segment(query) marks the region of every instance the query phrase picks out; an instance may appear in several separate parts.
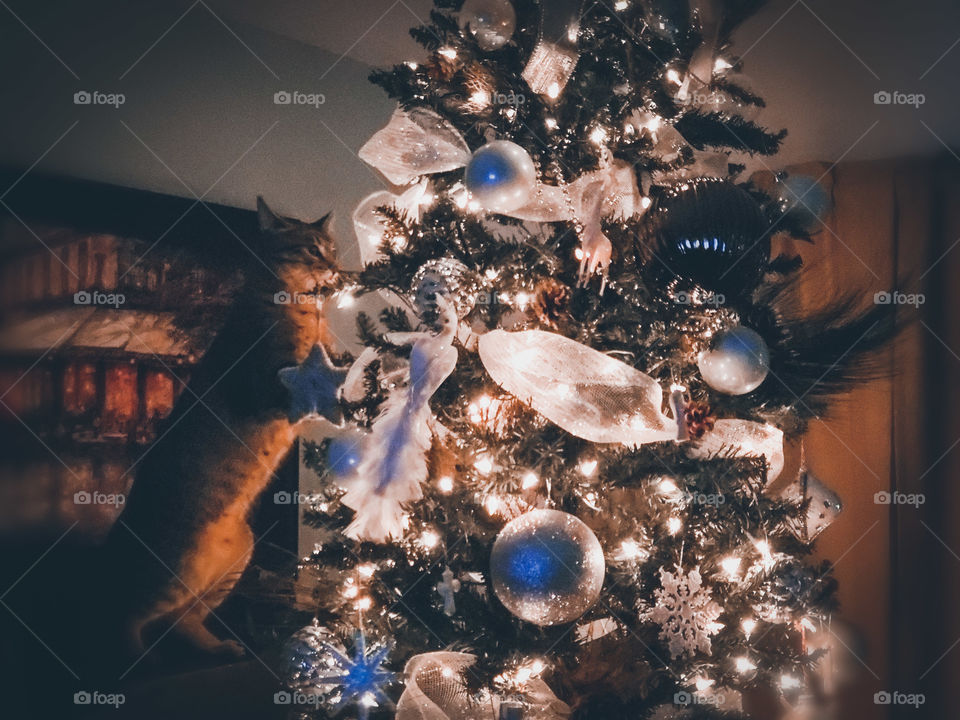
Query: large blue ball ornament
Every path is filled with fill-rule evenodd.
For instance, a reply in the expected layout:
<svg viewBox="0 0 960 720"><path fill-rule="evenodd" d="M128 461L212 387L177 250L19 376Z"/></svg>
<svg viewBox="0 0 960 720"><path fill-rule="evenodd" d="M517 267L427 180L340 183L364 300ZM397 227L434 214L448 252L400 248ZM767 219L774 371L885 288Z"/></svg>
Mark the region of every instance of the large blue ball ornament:
<svg viewBox="0 0 960 720"><path fill-rule="evenodd" d="M593 531L575 516L560 511L542 509L529 512L510 522L501 531L494 544L491 555L491 577L495 594L507 609L522 620L543 626L559 624L575 620L596 603L602 587L605 571L603 550Z"/></svg>
<svg viewBox="0 0 960 720"><path fill-rule="evenodd" d="M472 197L485 209L492 212L507 213L517 209L528 203L533 196L536 186L536 170L530 155L520 146L510 141L498 140L486 144L474 153L466 168L464 182Z"/></svg>
<svg viewBox="0 0 960 720"><path fill-rule="evenodd" d="M751 392L762 384L768 373L770 360L768 346L761 336L751 329L744 327L736 327L719 333L712 346L700 354L698 364L702 378L713 389L726 394L739 395Z"/></svg>
<svg viewBox="0 0 960 720"><path fill-rule="evenodd" d="M791 175L780 179L778 186L779 190L778 199L781 210L787 215L798 222L805 231L812 232L819 228L824 218L832 208L832 199L830 194L824 186L814 178L806 175Z"/></svg>

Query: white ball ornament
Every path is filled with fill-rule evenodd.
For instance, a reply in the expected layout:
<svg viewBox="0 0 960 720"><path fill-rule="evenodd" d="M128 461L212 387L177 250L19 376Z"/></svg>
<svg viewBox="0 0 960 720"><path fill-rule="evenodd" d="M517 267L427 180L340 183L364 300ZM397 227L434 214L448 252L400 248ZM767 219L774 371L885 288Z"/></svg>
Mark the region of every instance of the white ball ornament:
<svg viewBox="0 0 960 720"><path fill-rule="evenodd" d="M525 149L513 142L504 140L497 140L488 143L480 148L474 153L465 170L464 183L472 198L485 209L492 212L508 213L525 205L531 200L536 189L537 175L533 161Z"/></svg>
<svg viewBox="0 0 960 720"><path fill-rule="evenodd" d="M461 24L472 34L480 48L485 51L492 51L500 49L509 42L516 29L516 13L511 0L467 0L461 11L460 18Z"/></svg>
<svg viewBox="0 0 960 720"><path fill-rule="evenodd" d="M705 382L716 391L732 395L741 395L751 392L761 385L767 376L770 362L768 346L762 337L754 330L744 327L736 327L719 333L711 347L700 354L698 364L701 375Z"/></svg>

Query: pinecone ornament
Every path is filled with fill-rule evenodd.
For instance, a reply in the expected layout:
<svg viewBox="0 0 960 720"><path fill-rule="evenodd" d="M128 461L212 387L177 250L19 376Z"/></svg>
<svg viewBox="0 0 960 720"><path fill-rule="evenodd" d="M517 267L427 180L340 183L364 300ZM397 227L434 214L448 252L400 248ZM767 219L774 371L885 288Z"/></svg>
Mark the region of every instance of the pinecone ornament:
<svg viewBox="0 0 960 720"><path fill-rule="evenodd" d="M531 306L536 318L544 325L556 329L569 318L568 308L571 295L569 287L556 279L546 278L540 282L536 288L534 297Z"/></svg>
<svg viewBox="0 0 960 720"><path fill-rule="evenodd" d="M709 404L689 401L684 408L684 419L687 429L688 435L693 439L701 439L705 433L713 429L716 419Z"/></svg>

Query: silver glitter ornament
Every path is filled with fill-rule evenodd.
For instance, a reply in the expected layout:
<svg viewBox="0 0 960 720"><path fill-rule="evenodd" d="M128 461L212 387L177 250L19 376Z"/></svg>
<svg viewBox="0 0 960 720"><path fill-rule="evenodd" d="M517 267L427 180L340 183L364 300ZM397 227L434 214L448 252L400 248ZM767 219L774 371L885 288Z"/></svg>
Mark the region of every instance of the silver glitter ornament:
<svg viewBox="0 0 960 720"><path fill-rule="evenodd" d="M574 515L555 510L539 509L527 513L509 522L498 535L491 553L491 578L496 596L511 613L523 620L542 626L554 625L574 621L595 604L602 588L605 570L603 550L593 531Z"/></svg>
<svg viewBox="0 0 960 720"><path fill-rule="evenodd" d="M511 0L467 0L460 13L460 20L463 27L467 29L474 38L481 49L485 51L492 51L500 49L510 41L516 29L516 13Z"/></svg>
<svg viewBox="0 0 960 720"><path fill-rule="evenodd" d="M719 333L711 347L700 354L698 364L701 376L710 387L719 392L732 395L742 395L755 390L765 379L769 371L770 363L769 352L766 342L757 332L745 327L735 327Z"/></svg>
<svg viewBox="0 0 960 720"><path fill-rule="evenodd" d="M426 324L434 324L438 315L437 296L442 296L452 301L456 309L458 318L463 319L473 308L476 302L479 286L477 276L461 262L455 259L445 257L428 261L418 270L413 279L411 291L413 298L413 304L419 318Z"/></svg>

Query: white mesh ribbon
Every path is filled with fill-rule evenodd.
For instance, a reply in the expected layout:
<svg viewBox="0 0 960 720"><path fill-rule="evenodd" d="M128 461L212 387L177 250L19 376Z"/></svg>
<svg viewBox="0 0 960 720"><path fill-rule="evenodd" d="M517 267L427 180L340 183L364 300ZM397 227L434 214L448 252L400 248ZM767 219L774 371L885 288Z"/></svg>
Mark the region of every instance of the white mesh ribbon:
<svg viewBox="0 0 960 720"><path fill-rule="evenodd" d="M574 216L583 217L595 203L596 196L601 195L605 201L603 215L618 220L626 220L641 211L641 197L637 184L634 169L622 161L615 161L610 167L584 174L563 188L557 186L538 184L534 199L528 204L508 213L512 217L524 220L543 222L572 221Z"/></svg>
<svg viewBox="0 0 960 720"><path fill-rule="evenodd" d="M690 445L688 453L694 458L704 458L726 454L737 456L764 457L768 466L768 482L775 480L780 474L784 467L783 432L778 428L769 424L737 419L721 419L716 422L713 430L707 433L698 443Z"/></svg>
<svg viewBox="0 0 960 720"><path fill-rule="evenodd" d="M466 689L462 674L475 662L475 655L455 652L434 652L414 656L407 663L404 670L405 689L397 705L396 720L498 720L500 699L495 695L484 693L479 696L471 695ZM524 699L524 720L562 720L570 716L571 708L557 698L542 680L534 678L528 681Z"/></svg>
<svg viewBox="0 0 960 720"><path fill-rule="evenodd" d="M359 151L359 157L378 170L391 182L397 185L405 185L423 175L445 172L465 166L471 157L469 148L458 130L438 114L430 110L418 108L407 111L397 108L387 126L373 135Z"/></svg>
<svg viewBox="0 0 960 720"><path fill-rule="evenodd" d="M571 434L596 443L619 443L630 446L677 439L677 424L661 412L662 389L653 378L622 362L562 335L536 330L517 332L495 330L480 337L478 347L480 357L489 375L508 392Z"/></svg>

